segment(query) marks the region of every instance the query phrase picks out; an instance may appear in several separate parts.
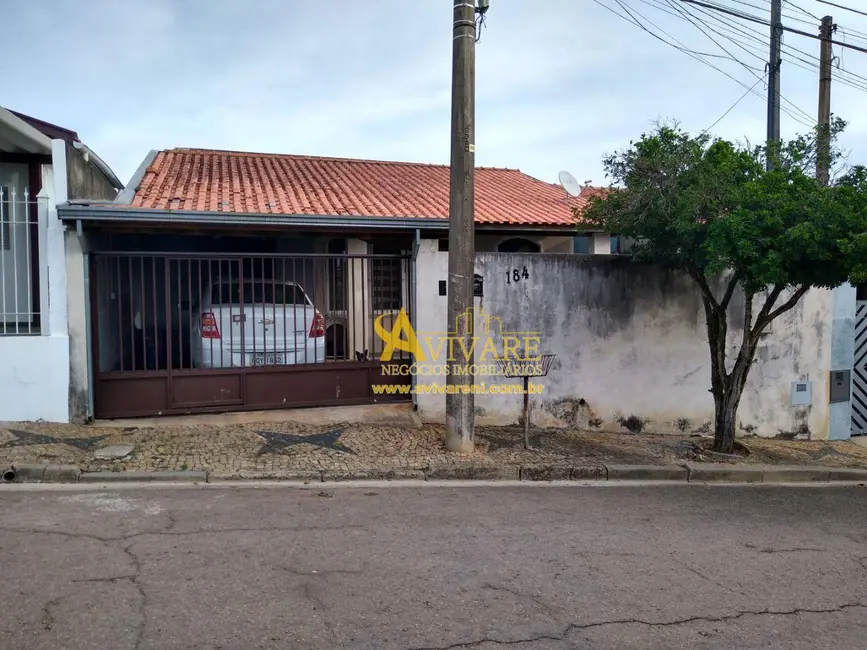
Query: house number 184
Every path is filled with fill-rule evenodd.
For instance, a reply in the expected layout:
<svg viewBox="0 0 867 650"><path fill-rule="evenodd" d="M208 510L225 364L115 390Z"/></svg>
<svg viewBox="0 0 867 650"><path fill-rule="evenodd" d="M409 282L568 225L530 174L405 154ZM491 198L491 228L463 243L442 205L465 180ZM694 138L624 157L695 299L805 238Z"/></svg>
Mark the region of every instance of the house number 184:
<svg viewBox="0 0 867 650"><path fill-rule="evenodd" d="M529 275L526 265L520 270L516 268L506 271L507 280L507 284L519 283L522 279L529 279Z"/></svg>

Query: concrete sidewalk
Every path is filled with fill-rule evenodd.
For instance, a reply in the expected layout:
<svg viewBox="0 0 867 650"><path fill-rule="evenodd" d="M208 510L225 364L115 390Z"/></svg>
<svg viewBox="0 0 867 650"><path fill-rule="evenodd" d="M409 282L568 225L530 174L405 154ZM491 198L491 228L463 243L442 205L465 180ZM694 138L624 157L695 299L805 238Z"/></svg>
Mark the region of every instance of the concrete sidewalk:
<svg viewBox="0 0 867 650"><path fill-rule="evenodd" d="M661 436L565 430L535 430L532 437L533 450L524 450L519 427L478 427L476 453L464 455L448 453L443 445L444 427L436 425L422 425L412 418L385 411L384 419L378 424L315 423L308 414L307 421L282 421L272 415L265 421L226 417L222 426L212 418L190 418L138 426L97 425L79 426L38 423L16 423L0 428L0 469L29 466L31 474L47 481L72 481L82 471L86 481L93 472L129 473L157 478L161 472L180 472L208 480L259 479L334 480L359 478L416 479L462 478L548 480L623 478L624 467L655 467L653 481L665 466L679 468L669 473L685 479L689 471L683 465L693 462L695 471L739 467L753 468L760 483L767 467L808 466L829 469L867 469L867 448L852 443L771 440L755 438L741 439L749 453L745 457L719 458L703 451L709 440L698 436ZM125 446L129 454L113 460L100 459L106 446Z"/></svg>

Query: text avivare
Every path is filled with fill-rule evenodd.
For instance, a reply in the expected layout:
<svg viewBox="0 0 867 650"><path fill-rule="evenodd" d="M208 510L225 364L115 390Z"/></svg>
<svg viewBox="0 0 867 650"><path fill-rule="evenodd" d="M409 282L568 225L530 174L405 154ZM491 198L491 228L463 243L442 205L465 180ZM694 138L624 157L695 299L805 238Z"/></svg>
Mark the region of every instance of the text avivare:
<svg viewBox="0 0 867 650"><path fill-rule="evenodd" d="M416 333L411 324L407 313L402 309L397 315L390 331L385 329L383 321L393 315L381 315L374 322L375 332L385 344L379 360L385 362L392 361L396 350L407 352L413 355L415 362L431 362L439 360L448 362L477 360L482 364L496 364L500 362L531 364L540 360L540 338L538 333L508 333L500 332L501 349L498 349L495 338L489 335L484 337L470 336L468 340L454 332L439 334ZM493 318L488 316L485 324L487 330ZM473 312L461 316L472 320Z"/></svg>

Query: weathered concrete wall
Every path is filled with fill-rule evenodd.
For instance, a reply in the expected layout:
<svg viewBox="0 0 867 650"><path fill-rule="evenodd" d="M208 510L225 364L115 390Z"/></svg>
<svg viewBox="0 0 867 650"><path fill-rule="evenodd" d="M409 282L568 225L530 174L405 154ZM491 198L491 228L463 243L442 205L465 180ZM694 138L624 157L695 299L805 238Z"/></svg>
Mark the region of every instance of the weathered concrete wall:
<svg viewBox="0 0 867 650"><path fill-rule="evenodd" d="M68 327L69 383L69 417L72 422L80 423L86 421L89 415L88 344L86 306L90 298L85 288L85 258L81 240L74 230L67 230L65 239L66 261Z"/></svg>
<svg viewBox="0 0 867 650"><path fill-rule="evenodd" d="M66 143L66 158L68 199L91 199L112 200L116 198L118 191L104 174L90 161L86 160L85 154L77 149L71 143Z"/></svg>
<svg viewBox="0 0 867 650"><path fill-rule="evenodd" d="M573 424L593 428L627 427L633 430L668 432L708 430L713 416L707 339L701 298L689 279L621 257L478 253L475 271L484 277L484 297L476 300L476 307L501 319L504 332L540 332L542 351L558 355L552 371L543 381L544 394L533 398L532 422L552 426ZM762 343L739 410L740 431L770 436L785 432L810 432L815 439L828 437L827 373L830 361L831 291L810 291L799 307L776 321ZM419 298L417 332L442 332L446 324L446 298L437 295L437 282L447 277L447 255L424 242L418 258ZM520 419L521 399L518 395L476 395L478 422L498 424L515 423ZM421 418L433 421L444 420L444 395L419 394L418 403ZM812 407L791 407L791 382L812 381ZM742 309L742 300L733 306L730 321L731 350L743 331L735 314ZM443 377L418 376L418 384L445 383ZM516 269L521 277L520 281L506 280ZM483 324L477 317L476 331L481 333Z"/></svg>

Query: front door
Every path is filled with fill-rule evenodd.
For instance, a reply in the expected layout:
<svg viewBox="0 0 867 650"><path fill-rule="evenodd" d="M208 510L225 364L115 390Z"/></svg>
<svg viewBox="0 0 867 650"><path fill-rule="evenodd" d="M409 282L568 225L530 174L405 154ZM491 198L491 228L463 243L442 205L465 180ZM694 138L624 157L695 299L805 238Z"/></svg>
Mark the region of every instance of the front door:
<svg viewBox="0 0 867 650"><path fill-rule="evenodd" d="M0 167L0 331L5 334L26 333L33 319L32 308L30 206L27 195L28 165L2 163Z"/></svg>

